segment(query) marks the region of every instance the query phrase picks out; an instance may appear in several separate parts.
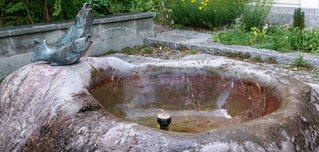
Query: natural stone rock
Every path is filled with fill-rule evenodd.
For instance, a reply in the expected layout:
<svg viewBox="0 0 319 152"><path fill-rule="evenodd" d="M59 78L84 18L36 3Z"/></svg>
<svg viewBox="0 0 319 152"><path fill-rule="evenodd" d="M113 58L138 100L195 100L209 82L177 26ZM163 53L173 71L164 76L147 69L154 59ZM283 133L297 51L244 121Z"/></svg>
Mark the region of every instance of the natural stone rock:
<svg viewBox="0 0 319 152"><path fill-rule="evenodd" d="M284 76L272 73L259 66L243 62L210 56L190 56L179 60L169 61L149 58L135 62L138 64L131 64L114 57L90 58L83 58L80 63L69 66L51 66L43 62L39 62L27 65L8 76L0 86L0 151L210 151L216 149L220 151L319 151L319 120L316 105L319 105L317 92L307 85L297 80L288 78ZM190 134L167 132L125 121L115 117L107 111L90 95L89 90L99 83L109 79L113 76L120 77L138 71L148 70L153 68L185 68L197 72L205 69L215 71L222 76L242 79L253 83L274 88L278 93L281 100L281 104L279 109L265 116L238 125L215 129L202 133Z"/></svg>

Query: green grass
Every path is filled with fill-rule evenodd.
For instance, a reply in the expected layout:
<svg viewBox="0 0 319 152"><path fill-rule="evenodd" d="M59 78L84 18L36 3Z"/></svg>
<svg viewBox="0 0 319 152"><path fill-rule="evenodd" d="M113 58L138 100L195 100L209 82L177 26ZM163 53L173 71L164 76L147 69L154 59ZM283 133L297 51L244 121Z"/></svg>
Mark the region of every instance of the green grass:
<svg viewBox="0 0 319 152"><path fill-rule="evenodd" d="M299 57L295 58L295 60L293 64L295 66L299 68L311 68L311 66L308 62L304 60L302 55L300 54L299 53Z"/></svg>
<svg viewBox="0 0 319 152"><path fill-rule="evenodd" d="M2 83L5 78L5 77L1 78L0 79L0 85Z"/></svg>
<svg viewBox="0 0 319 152"><path fill-rule="evenodd" d="M216 33L212 34L212 39L213 37L214 42L226 44L231 45L240 45L251 46L255 48L264 49L269 49L274 50L285 53L288 52L301 52L317 54L319 53L319 37L318 30L309 30L301 31L295 28L287 28L280 26L273 25L265 29L261 30L257 29L259 28L254 28L249 32L244 31L237 28L225 31L220 33Z"/></svg>

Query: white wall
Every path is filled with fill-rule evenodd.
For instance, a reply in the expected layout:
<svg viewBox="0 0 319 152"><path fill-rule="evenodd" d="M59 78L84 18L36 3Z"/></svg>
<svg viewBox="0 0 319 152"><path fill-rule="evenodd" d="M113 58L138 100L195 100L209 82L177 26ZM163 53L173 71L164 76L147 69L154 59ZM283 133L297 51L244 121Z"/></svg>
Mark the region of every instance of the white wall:
<svg viewBox="0 0 319 152"><path fill-rule="evenodd" d="M301 1L302 0L275 0L276 3L291 4L300 5Z"/></svg>
<svg viewBox="0 0 319 152"><path fill-rule="evenodd" d="M319 6L319 0L301 0L301 7L308 7L312 8L317 7Z"/></svg>
<svg viewBox="0 0 319 152"><path fill-rule="evenodd" d="M318 8L319 6L319 0L275 0L275 3L280 4L286 4L297 5L302 7L313 8Z"/></svg>

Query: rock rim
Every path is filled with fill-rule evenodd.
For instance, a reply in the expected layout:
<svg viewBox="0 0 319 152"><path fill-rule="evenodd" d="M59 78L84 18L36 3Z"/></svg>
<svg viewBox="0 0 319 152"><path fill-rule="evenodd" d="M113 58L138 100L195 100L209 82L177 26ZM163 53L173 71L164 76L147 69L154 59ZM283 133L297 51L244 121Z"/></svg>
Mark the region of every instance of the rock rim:
<svg viewBox="0 0 319 152"><path fill-rule="evenodd" d="M229 59L199 55L200 56L188 56L178 60L166 60L152 59L136 64L132 64L113 57L102 57L96 58L88 57L82 58L80 63L69 66L51 66L42 61L24 66L7 77L0 86L0 151L7 151L209 151L213 150L226 151L319 151L319 108L318 93L307 85L297 80L273 73L257 65ZM145 71L152 68L173 68L171 67L191 69L196 72L205 69L217 71L220 76L231 77L258 83L262 86L271 86L277 90L282 103L279 109L265 116L238 125L215 129L202 133L192 134L168 132L140 125L122 120L114 116L107 111L90 95L89 90L101 81L113 76L122 76L138 71Z"/></svg>

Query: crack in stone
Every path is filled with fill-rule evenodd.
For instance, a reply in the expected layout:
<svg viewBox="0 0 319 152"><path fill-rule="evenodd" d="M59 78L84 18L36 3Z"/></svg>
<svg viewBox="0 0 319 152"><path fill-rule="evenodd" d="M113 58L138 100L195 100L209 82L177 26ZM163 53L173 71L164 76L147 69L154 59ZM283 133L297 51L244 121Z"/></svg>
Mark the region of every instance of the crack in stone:
<svg viewBox="0 0 319 152"><path fill-rule="evenodd" d="M49 87L46 91L43 97L44 99L46 97L52 86L52 84L55 80L57 76L57 74L52 75L55 77L51 80Z"/></svg>

